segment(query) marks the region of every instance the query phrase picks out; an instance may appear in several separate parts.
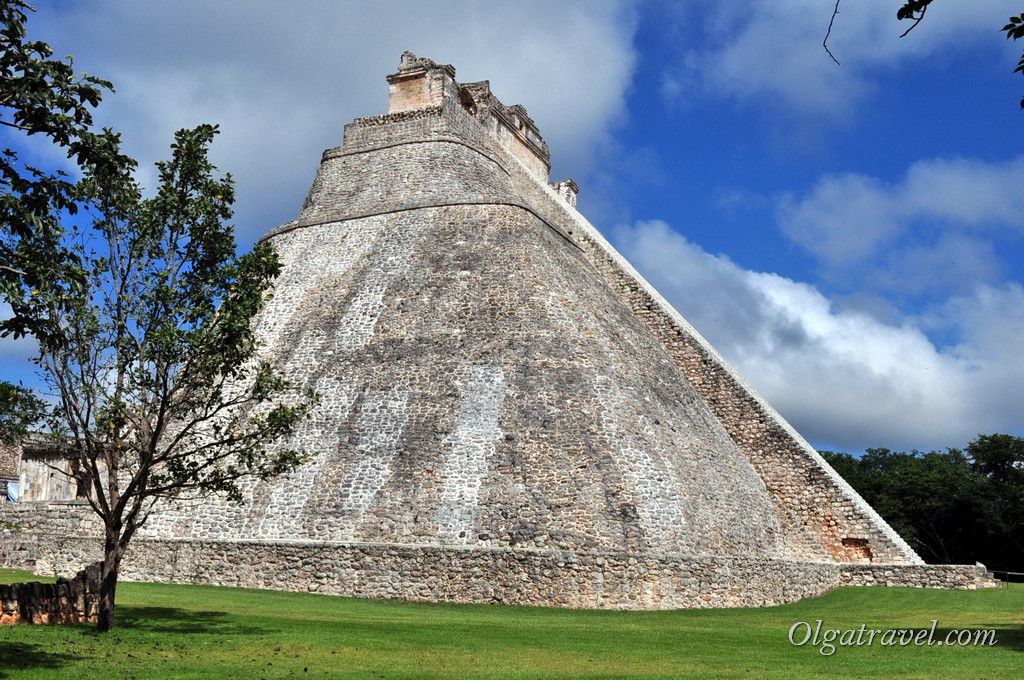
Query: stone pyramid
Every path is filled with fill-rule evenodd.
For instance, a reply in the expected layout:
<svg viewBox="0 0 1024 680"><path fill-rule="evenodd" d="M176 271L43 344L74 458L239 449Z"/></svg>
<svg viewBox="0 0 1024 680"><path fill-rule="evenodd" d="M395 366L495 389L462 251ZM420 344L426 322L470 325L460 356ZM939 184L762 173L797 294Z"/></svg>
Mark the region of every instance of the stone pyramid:
<svg viewBox="0 0 1024 680"><path fill-rule="evenodd" d="M128 578L209 582L374 596L594 607L649 608L775 604L822 592L842 582L880 582L974 587L982 573L972 568L929 567L607 242L577 211L575 182L549 182L549 149L523 106L505 106L490 91L489 82L457 83L454 69L405 52L397 72L389 76L390 108L386 115L358 119L345 126L343 146L327 149L299 217L267 233L285 263L273 297L258 323L264 349L290 378L317 390L322 400L294 442L313 457L291 475L249 487L244 506L215 501L169 509L147 524L125 573Z"/></svg>

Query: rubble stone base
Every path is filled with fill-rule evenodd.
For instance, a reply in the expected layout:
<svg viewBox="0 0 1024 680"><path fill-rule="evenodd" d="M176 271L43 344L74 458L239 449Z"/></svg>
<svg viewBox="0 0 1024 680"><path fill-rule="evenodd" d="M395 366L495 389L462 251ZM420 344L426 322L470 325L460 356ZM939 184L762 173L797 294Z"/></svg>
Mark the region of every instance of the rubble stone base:
<svg viewBox="0 0 1024 680"><path fill-rule="evenodd" d="M305 541L203 540L135 540L120 573L124 580L229 586L319 593L369 598L553 606L573 608L656 609L771 606L819 595L841 585L883 585L975 589L995 584L982 567L953 565L914 566L885 564L862 565L719 556L639 555L534 549L480 548ZM0 544L0 565L35 569L37 573L70 573L100 558L101 543L96 538L7 533Z"/></svg>

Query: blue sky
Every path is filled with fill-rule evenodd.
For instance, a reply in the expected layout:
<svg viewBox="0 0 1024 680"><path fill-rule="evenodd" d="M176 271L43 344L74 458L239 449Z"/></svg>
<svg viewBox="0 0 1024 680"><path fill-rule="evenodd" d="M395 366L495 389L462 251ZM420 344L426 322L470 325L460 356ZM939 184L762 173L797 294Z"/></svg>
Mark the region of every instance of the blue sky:
<svg viewBox="0 0 1024 680"><path fill-rule="evenodd" d="M842 65L832 63L820 46L834 4L828 0L685 0L673 3L468 3L214 2L138 3L127 0L85 0L43 4L29 26L33 35L76 57L77 67L113 80L118 91L102 104L99 120L123 131L128 148L146 164L145 182L176 128L215 121L224 129L213 157L238 180L237 227L243 245L297 213L323 148L339 144L345 121L386 110L385 74L393 70L404 48L456 66L460 81L488 79L503 102L525 104L551 146L554 178L573 176L581 186L580 209L814 445L855 450L876 446L929 448L962 445L979 432L1024 432L1024 151L1022 140L1024 79L1010 74L1021 51L998 32L1008 16L1024 9L1019 0L938 1L918 29L901 40L895 0L845 0L829 43ZM3 378L24 377L31 345L0 340ZM60 162L47 148L22 149L42 161Z"/></svg>

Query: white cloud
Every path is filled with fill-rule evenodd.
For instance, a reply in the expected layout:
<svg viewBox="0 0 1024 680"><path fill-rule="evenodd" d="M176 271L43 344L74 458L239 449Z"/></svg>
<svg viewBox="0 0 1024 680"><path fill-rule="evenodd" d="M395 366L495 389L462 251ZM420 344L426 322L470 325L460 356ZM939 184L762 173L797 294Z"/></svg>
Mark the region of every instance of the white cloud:
<svg viewBox="0 0 1024 680"><path fill-rule="evenodd" d="M778 99L804 112L844 115L857 100L872 90L875 78L899 67L906 59L932 56L978 38L997 42L997 31L1014 8L999 0L973 0L969 2L937 3L920 26L907 38L898 37L910 24L895 20L896 0L843 0L829 40L830 48L842 64L838 66L823 52L822 43L835 3L818 0L756 0L740 3L703 2L707 12L703 22L709 45L688 51L673 68L692 77L711 91L742 100ZM667 75L665 85L667 92L679 91L679 75Z"/></svg>
<svg viewBox="0 0 1024 680"><path fill-rule="evenodd" d="M865 285L912 293L930 289L948 290L955 286L996 281L1001 270L999 258L990 238L1024 234L1024 197L1019 190L1024 184L1024 157L1008 161L991 163L966 159L934 159L917 162L908 169L903 179L890 183L856 173L822 177L805 196L784 195L777 200L776 219L785 234L820 260L825 275L832 279L843 278L856 271Z"/></svg>
<svg viewBox="0 0 1024 680"><path fill-rule="evenodd" d="M689 321L697 327L777 409L812 441L856 449L877 445L924 448L963 444L980 432L1019 431L1024 427L1024 392L1019 389L1024 373L1024 357L1018 351L1024 332L1024 291L1018 283L999 287L979 285L970 293L951 298L920 323L885 323L852 308L841 310L813 286L773 274L745 270L723 256L710 255L660 221L648 221L617 229L616 240L622 251ZM958 339L951 347L938 347L924 331L942 327Z"/></svg>
<svg viewBox="0 0 1024 680"><path fill-rule="evenodd" d="M902 185L895 188L895 193L907 214L936 218L973 227L985 227L993 224L1013 226L1024 230L1024 197L1019 189L1024 185L1024 156L1004 163L987 163L983 161L966 159L937 159L919 162L910 167Z"/></svg>
<svg viewBox="0 0 1024 680"><path fill-rule="evenodd" d="M870 270L868 277L876 288L913 295L929 291L936 291L940 293L954 293L972 289L978 283L992 284L1000 281L1005 268L994 245L988 241L971 236L948 231L940 234L936 240L893 250L886 255L878 266Z"/></svg>
<svg viewBox="0 0 1024 680"><path fill-rule="evenodd" d="M903 224L899 216L899 200L889 188L874 178L851 174L840 176L828 176L818 181L807 197L797 200L790 195L781 197L778 203L777 214L778 222L788 236L808 250L832 265L861 261L897 236Z"/></svg>
<svg viewBox="0 0 1024 680"><path fill-rule="evenodd" d="M431 4L408 0L382 5L356 2L245 2L241 0L142 3L129 0L88 0L73 5L43 6L32 21L32 35L53 43L58 54L74 53L78 67L112 80L119 91L101 105L101 119L124 131L128 149L148 164L164 156L175 129L204 122L220 122L223 133L214 144L214 160L238 181L237 223L249 239L297 213L324 148L341 143L342 126L352 118L386 111L386 74L394 70L404 49L456 66L460 81L490 79L495 92L505 102L525 105L550 144L557 171L579 173L624 110L624 96L636 61L631 41L636 24L632 9L615 0L568 7L544 2Z"/></svg>

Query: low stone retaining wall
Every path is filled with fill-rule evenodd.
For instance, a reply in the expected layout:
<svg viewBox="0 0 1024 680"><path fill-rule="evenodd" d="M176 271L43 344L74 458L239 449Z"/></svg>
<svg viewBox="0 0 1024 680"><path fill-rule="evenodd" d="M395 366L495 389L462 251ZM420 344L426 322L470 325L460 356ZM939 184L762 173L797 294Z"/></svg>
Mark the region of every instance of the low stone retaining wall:
<svg viewBox="0 0 1024 680"><path fill-rule="evenodd" d="M952 589L974 589L997 586L998 583L983 566L958 565L899 565L877 564L841 564L840 585L866 586L917 587Z"/></svg>
<svg viewBox="0 0 1024 680"><path fill-rule="evenodd" d="M59 579L53 584L34 582L5 585L0 585L0 626L16 624L20 622L35 624L96 623L99 609L101 564L93 564L80 572L71 580Z"/></svg>
<svg viewBox="0 0 1024 680"><path fill-rule="evenodd" d="M862 565L710 556L643 556L532 549L472 548L296 541L216 541L135 539L120 573L125 580L273 589L371 598L638 610L778 605L822 594L840 585L903 585L975 589L993 583L979 566L946 566ZM71 573L102 556L99 538L50 536L44 534L6 533L0 543L0 565L34 569L38 573Z"/></svg>
<svg viewBox="0 0 1024 680"><path fill-rule="evenodd" d="M493 549L295 541L215 541L135 539L120 572L124 580L202 584L310 592L358 597L474 603L498 603L579 608L660 609L775 605L821 594L838 585L838 564L705 556L633 556L622 554L586 554L554 550ZM100 557L100 539L18 535L5 537L0 560L41 573L68 573ZM26 562L34 554L34 565Z"/></svg>

